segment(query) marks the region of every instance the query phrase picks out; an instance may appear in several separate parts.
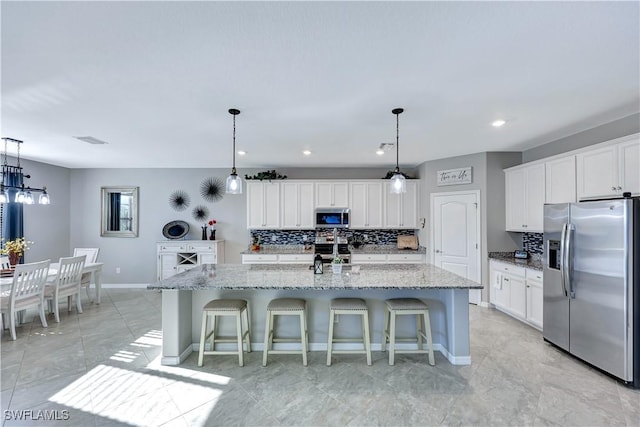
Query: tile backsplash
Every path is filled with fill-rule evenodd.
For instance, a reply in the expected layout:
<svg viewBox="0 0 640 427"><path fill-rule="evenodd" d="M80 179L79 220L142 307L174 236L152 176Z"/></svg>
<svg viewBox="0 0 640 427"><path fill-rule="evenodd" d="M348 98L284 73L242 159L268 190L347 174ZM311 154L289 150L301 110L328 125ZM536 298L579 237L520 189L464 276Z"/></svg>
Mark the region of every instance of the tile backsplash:
<svg viewBox="0 0 640 427"><path fill-rule="evenodd" d="M531 254L543 254L543 233L523 233L522 239L523 241L523 250Z"/></svg>
<svg viewBox="0 0 640 427"><path fill-rule="evenodd" d="M260 237L260 245L301 245L305 243L305 235L307 242L311 244L315 242L316 232L331 234L331 230L251 230L250 235L251 241L256 237ZM415 230L343 230L338 230L338 236L350 238L357 236L363 237L367 236L366 243L375 244L397 244L397 235L415 235Z"/></svg>

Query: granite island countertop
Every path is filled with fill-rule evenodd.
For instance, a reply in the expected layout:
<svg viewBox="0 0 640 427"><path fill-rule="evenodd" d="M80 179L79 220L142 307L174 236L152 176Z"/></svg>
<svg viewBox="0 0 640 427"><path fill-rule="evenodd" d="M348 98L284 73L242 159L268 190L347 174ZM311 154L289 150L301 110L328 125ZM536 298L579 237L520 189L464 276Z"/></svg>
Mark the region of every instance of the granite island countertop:
<svg viewBox="0 0 640 427"><path fill-rule="evenodd" d="M147 289L200 290L214 289L237 290L275 290L296 289L305 290L404 289L483 289L482 285L429 264L381 265L372 265L360 266L360 273L352 273L349 266L344 265L342 274L334 274L329 270L322 274L315 274L306 265L279 265L207 264L186 271L156 283L148 285Z"/></svg>
<svg viewBox="0 0 640 427"><path fill-rule="evenodd" d="M543 270L542 258L541 255L532 254L528 259L517 259L513 257L514 252L489 252L488 257L494 260L508 263L514 265L541 271Z"/></svg>
<svg viewBox="0 0 640 427"><path fill-rule="evenodd" d="M426 254L426 248L420 245L418 249L400 249L395 245L364 245L356 249L355 247L349 246L351 254Z"/></svg>

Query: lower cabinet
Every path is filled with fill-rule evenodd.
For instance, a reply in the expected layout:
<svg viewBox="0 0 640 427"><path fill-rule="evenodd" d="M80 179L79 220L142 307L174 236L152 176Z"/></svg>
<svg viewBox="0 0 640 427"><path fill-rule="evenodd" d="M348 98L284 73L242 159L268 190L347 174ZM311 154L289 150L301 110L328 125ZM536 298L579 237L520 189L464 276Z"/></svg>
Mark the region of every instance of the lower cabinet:
<svg viewBox="0 0 640 427"><path fill-rule="evenodd" d="M242 254L242 264L301 264L312 265L313 263L314 254L309 253L307 254Z"/></svg>
<svg viewBox="0 0 640 427"><path fill-rule="evenodd" d="M157 243L157 280L162 280L195 267L205 264L220 264L224 263L224 240L204 241L170 241Z"/></svg>
<svg viewBox="0 0 640 427"><path fill-rule="evenodd" d="M490 265L490 278L491 282L490 295L490 301L496 308L539 329L542 329L542 318L543 288L542 275L540 271L491 260Z"/></svg>
<svg viewBox="0 0 640 427"><path fill-rule="evenodd" d="M425 262L425 254L419 254L415 253L405 254L400 253L392 254L351 254L351 263L356 264L374 264L378 263L405 264L419 264Z"/></svg>

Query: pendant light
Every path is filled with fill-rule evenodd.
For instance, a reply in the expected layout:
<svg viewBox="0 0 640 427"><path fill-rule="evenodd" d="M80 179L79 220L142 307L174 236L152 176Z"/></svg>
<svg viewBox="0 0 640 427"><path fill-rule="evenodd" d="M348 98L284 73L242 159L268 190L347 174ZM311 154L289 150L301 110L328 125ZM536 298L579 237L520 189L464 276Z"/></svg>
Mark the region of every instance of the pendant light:
<svg viewBox="0 0 640 427"><path fill-rule="evenodd" d="M20 147L23 141L6 137L1 139L4 141L4 150L2 154L2 180L0 183L0 203L10 203L35 204L35 197L33 193L41 193L38 199L39 204L47 205L50 204L50 198L44 186L41 188L35 188L25 185L25 180L32 177L24 172L20 162ZM17 148L16 165L9 164L8 155L8 143L16 144ZM13 200L10 198L13 194Z"/></svg>
<svg viewBox="0 0 640 427"><path fill-rule="evenodd" d="M235 143L236 135L236 116L241 112L237 109L229 109L229 113L233 115L233 164L231 173L226 181L226 194L242 194L242 180L237 174L235 163L236 147Z"/></svg>
<svg viewBox="0 0 640 427"><path fill-rule="evenodd" d="M396 108L392 110L392 113L396 115L396 166L393 174L390 180L390 193L395 194L406 193L406 180L404 176L400 171L399 166L399 115L404 112L403 108Z"/></svg>

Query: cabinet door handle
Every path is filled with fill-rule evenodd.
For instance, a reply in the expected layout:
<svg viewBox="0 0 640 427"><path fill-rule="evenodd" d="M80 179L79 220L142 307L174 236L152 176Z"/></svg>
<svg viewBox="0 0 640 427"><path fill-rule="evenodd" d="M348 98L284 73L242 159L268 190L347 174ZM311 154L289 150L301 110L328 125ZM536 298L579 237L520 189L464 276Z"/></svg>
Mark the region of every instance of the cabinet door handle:
<svg viewBox="0 0 640 427"><path fill-rule="evenodd" d="M528 288L530 288L530 285L525 286Z"/></svg>
<svg viewBox="0 0 640 427"><path fill-rule="evenodd" d="M615 191L616 189L616 187L611 187L611 190Z"/></svg>
<svg viewBox="0 0 640 427"><path fill-rule="evenodd" d="M622 189L622 187L618 186L617 188L620 192Z"/></svg>
<svg viewBox="0 0 640 427"><path fill-rule="evenodd" d="M508 282L509 282L509 280L506 276L505 278L504 276L503 281Z"/></svg>

